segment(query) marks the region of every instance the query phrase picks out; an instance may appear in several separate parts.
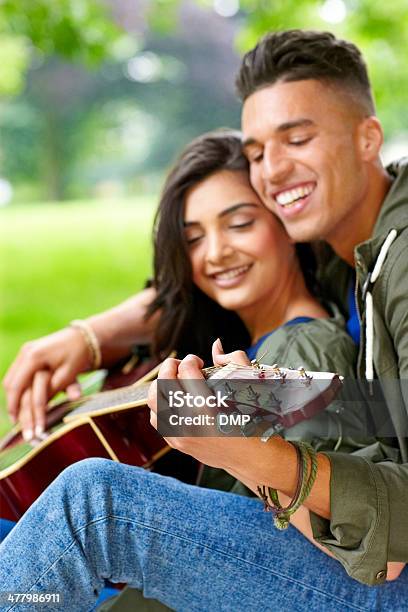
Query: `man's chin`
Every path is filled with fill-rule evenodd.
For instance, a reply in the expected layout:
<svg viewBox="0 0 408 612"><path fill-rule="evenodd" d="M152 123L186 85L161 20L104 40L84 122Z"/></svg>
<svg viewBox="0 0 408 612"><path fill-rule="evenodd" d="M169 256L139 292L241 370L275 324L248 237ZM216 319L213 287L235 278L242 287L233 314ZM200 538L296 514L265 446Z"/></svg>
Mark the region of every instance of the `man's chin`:
<svg viewBox="0 0 408 612"><path fill-rule="evenodd" d="M310 242L323 239L320 229L317 225L310 222L303 221L291 222L281 220L289 237L296 243L301 242Z"/></svg>

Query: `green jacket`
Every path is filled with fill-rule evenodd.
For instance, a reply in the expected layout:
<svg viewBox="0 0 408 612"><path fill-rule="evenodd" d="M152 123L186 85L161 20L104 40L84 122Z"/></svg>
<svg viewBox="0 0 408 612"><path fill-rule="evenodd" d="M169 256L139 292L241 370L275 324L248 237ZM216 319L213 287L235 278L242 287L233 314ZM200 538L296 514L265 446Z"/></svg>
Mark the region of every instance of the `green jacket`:
<svg viewBox="0 0 408 612"><path fill-rule="evenodd" d="M303 366L306 370L335 372L345 377L354 377L355 366L357 359L357 348L350 336L345 332L344 319L335 306L330 305L333 316L327 319L316 319L310 322L280 327L266 338L257 350L257 358L267 365L277 364L280 366L298 368ZM357 402L353 408L349 403L345 411L340 402L333 401L328 408L312 418L285 430L284 437L288 440L304 440L310 443L318 450L329 450L339 447L346 452L354 451L362 447L361 436L356 440L343 436L342 429L362 431L364 427ZM200 486L224 490L243 495L254 496L244 485L222 470L206 467L201 478ZM367 444L375 440L363 440Z"/></svg>
<svg viewBox="0 0 408 612"><path fill-rule="evenodd" d="M396 441L393 447L380 441L354 454L327 452L332 467L331 488L331 521L311 514L312 527L315 539L330 550L343 565L350 576L363 583L377 585L385 581L387 561L408 562L408 449L407 440L408 418L408 159L388 167L393 183L384 201L371 238L355 248L356 276L356 292L362 331L357 370L358 376L364 378L367 370L372 364L375 377L381 381L385 398L384 411L388 411L396 432ZM320 250L320 279L324 296L334 300L345 312L347 291L353 271L325 245ZM396 229L396 237L389 246L381 267L378 259L382 248L392 229ZM375 282L367 285L368 290L364 296L364 285L370 272L374 271L377 262ZM372 321L367 313L372 299ZM373 335L370 343L370 331Z"/></svg>

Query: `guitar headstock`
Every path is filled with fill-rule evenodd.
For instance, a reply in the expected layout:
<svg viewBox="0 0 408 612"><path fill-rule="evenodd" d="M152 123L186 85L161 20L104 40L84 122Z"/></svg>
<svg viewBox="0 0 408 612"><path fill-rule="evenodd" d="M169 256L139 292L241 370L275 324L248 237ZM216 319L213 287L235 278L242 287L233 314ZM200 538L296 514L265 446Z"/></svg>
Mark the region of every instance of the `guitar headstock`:
<svg viewBox="0 0 408 612"><path fill-rule="evenodd" d="M204 373L209 385L213 389L221 389L228 397L228 402L233 410L237 410L242 413L261 416L267 419L278 419L286 428L305 419L310 418L328 406L338 392L341 386L342 377L335 373L307 371L304 367L294 368L281 367L277 364L267 365L256 362L247 366L231 363L225 366L219 367L207 368Z"/></svg>

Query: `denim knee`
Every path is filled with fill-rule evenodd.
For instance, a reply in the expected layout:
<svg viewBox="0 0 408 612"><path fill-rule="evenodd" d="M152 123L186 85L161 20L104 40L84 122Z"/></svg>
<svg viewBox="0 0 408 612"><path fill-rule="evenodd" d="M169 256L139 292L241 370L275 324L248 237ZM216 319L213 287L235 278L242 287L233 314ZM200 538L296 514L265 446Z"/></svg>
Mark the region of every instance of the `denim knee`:
<svg viewBox="0 0 408 612"><path fill-rule="evenodd" d="M95 479L99 480L101 476L110 471L110 467L114 462L108 459L98 458L87 458L74 463L62 471L55 481L55 486L60 485L85 483L94 481Z"/></svg>
<svg viewBox="0 0 408 612"><path fill-rule="evenodd" d="M68 491L72 488L78 489L84 492L97 488L102 488L115 486L127 480L131 474L133 479L148 474L143 468L122 464L109 459L97 458L89 458L77 462L62 471L52 486L53 488L61 487Z"/></svg>

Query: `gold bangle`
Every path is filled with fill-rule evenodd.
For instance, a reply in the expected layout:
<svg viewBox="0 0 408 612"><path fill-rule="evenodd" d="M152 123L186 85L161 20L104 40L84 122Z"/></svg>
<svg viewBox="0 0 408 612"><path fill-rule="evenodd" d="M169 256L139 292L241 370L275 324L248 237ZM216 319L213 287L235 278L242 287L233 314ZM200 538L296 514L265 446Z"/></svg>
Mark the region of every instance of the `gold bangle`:
<svg viewBox="0 0 408 612"><path fill-rule="evenodd" d="M100 368L102 363L102 359L101 348L99 342L95 333L91 326L84 320L77 319L70 322L69 326L79 329L85 341L88 348L91 359L91 369L96 370Z"/></svg>

